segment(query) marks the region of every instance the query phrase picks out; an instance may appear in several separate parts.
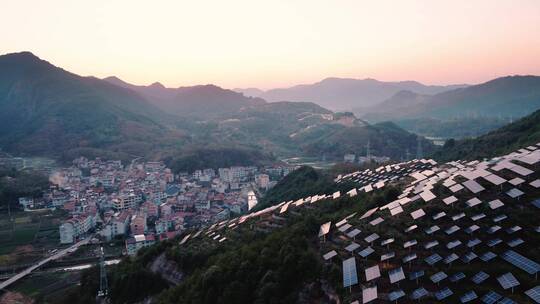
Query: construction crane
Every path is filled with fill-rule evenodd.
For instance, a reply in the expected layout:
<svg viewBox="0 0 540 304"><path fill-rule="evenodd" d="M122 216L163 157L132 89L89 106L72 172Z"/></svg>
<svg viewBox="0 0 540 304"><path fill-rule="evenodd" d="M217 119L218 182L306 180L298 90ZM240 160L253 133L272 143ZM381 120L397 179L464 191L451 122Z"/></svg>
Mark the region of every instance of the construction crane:
<svg viewBox="0 0 540 304"><path fill-rule="evenodd" d="M101 247L100 266L100 288L97 294L98 298L106 298L108 294L108 284L106 271L105 264L105 257L103 247Z"/></svg>

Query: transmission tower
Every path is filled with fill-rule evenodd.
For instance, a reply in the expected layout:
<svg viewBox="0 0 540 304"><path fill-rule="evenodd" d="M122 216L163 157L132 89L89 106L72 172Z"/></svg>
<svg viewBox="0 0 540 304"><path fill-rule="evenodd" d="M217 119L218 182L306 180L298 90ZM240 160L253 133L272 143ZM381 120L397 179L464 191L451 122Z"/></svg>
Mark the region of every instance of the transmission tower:
<svg viewBox="0 0 540 304"><path fill-rule="evenodd" d="M417 136L417 159L422 159L423 157L423 153L421 137L419 136Z"/></svg>
<svg viewBox="0 0 540 304"><path fill-rule="evenodd" d="M369 138L366 146L366 156L368 160L368 162L371 158L370 143L370 141Z"/></svg>
<svg viewBox="0 0 540 304"><path fill-rule="evenodd" d="M108 294L108 284L106 271L105 264L104 252L103 247L101 247L100 266L100 288L98 292L98 297L105 298Z"/></svg>

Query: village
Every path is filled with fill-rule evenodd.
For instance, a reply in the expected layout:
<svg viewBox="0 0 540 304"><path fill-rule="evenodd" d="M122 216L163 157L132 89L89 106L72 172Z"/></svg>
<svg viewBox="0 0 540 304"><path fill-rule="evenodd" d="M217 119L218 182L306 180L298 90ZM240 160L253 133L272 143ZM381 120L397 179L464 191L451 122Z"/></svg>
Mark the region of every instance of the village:
<svg viewBox="0 0 540 304"><path fill-rule="evenodd" d="M61 209L70 214L59 225L60 244L72 244L91 236L105 242L121 240L125 241L125 254L134 255L139 249L163 240L170 239L187 229L204 227L245 213L257 205L257 198L297 167L287 165L278 165L260 168L252 166L238 166L226 168L197 170L190 174L183 172L175 174L161 162L132 161L129 165L124 166L121 161L105 160L98 158L91 160L81 157L74 160L71 167L52 170L49 178L51 185L41 198L23 197L19 198L20 205L27 212L45 209Z"/></svg>

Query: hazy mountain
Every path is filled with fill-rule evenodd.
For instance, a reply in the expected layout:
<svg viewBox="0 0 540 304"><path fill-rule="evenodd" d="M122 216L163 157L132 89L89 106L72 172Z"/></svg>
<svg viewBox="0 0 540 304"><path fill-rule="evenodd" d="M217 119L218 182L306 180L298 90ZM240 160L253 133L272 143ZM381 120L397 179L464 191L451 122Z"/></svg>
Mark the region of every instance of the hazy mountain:
<svg viewBox="0 0 540 304"><path fill-rule="evenodd" d="M262 94L257 93L257 96L269 101L307 101L314 102L324 107L334 110L350 110L356 108L362 108L372 106L381 102L391 97L398 92L404 90L408 90L420 94L434 94L464 86L465 85L441 86L428 86L414 81L392 82L385 82L371 79L329 78L313 84L298 85L293 87L268 90ZM249 95L250 92L257 92L252 90L241 91Z"/></svg>
<svg viewBox="0 0 540 304"><path fill-rule="evenodd" d="M519 117L527 115L540 108L540 76L509 76L492 80L482 84L457 89L429 96L397 95L375 107L363 111L361 116L371 121L408 119L415 118L432 118L445 119L468 116L509 117ZM405 107L397 106L405 103Z"/></svg>
<svg viewBox="0 0 540 304"><path fill-rule="evenodd" d="M112 76L104 79L104 80L119 86L131 89L139 93L147 99L151 103L165 111L181 116L186 116L204 119L214 118L235 113L245 107L266 103L260 98L247 97L242 94L213 85L202 85L174 88L167 88L158 82L148 86L141 86L133 85L123 81L116 77Z"/></svg>
<svg viewBox="0 0 540 304"><path fill-rule="evenodd" d="M531 145L535 145L540 142L540 110L539 110L517 121L507 125L474 139L458 140L457 141L451 140L446 142L445 146L434 154L434 158L445 161L460 159L476 159L487 158L517 150L517 149Z"/></svg>
<svg viewBox="0 0 540 304"><path fill-rule="evenodd" d="M264 94L264 91L257 88L248 88L244 89L240 88L234 88L233 91L244 94L245 96L256 97L262 97L260 96Z"/></svg>
<svg viewBox="0 0 540 304"><path fill-rule="evenodd" d="M28 52L0 55L0 143L6 150L22 154L59 155L78 148L100 148L117 144L151 144L152 138L162 136L163 130L160 120L166 116L162 111L150 104L142 97L133 91L122 88L92 77L82 77L62 70Z"/></svg>

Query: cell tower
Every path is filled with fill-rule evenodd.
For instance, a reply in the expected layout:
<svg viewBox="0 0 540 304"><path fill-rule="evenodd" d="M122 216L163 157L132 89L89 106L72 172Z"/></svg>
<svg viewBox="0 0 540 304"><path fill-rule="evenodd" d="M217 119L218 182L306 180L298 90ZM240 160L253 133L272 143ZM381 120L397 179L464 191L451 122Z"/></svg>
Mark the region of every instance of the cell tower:
<svg viewBox="0 0 540 304"><path fill-rule="evenodd" d="M103 247L101 247L100 266L100 288L97 294L98 298L103 298L107 297L108 293L108 284L106 272L105 263L104 252Z"/></svg>
<svg viewBox="0 0 540 304"><path fill-rule="evenodd" d="M421 137L419 136L417 136L417 159L422 159L423 157L423 153Z"/></svg>

